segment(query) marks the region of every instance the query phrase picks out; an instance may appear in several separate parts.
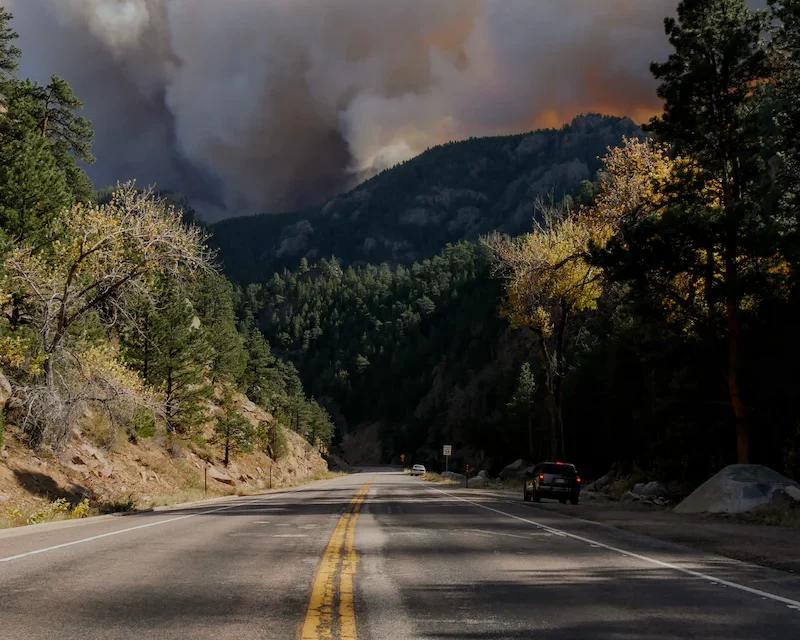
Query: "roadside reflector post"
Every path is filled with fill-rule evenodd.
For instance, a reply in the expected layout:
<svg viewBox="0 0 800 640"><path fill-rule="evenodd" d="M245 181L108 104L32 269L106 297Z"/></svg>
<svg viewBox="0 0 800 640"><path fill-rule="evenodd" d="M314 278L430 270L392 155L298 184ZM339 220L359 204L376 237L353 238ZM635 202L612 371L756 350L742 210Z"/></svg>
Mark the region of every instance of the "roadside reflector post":
<svg viewBox="0 0 800 640"><path fill-rule="evenodd" d="M465 488L468 488L469 468L469 464L466 464L465 481Z"/></svg>
<svg viewBox="0 0 800 640"><path fill-rule="evenodd" d="M272 487L272 479L273 465L271 462L270 466L269 483L269 488L271 491Z"/></svg>
<svg viewBox="0 0 800 640"><path fill-rule="evenodd" d="M207 494L207 475L208 467L206 464L204 467L204 496L208 495Z"/></svg>

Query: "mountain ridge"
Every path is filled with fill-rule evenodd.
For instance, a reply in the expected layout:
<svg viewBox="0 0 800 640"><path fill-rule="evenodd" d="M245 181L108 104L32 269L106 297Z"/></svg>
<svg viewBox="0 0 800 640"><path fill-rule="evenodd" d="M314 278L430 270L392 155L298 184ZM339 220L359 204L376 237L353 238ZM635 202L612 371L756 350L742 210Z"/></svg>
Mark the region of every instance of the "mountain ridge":
<svg viewBox="0 0 800 640"><path fill-rule="evenodd" d="M314 260L335 255L343 264L407 264L434 255L449 243L477 238L481 234L496 229L513 235L530 230L535 199L552 194L556 199L579 190L582 182L593 178L608 147L618 145L624 137L643 136L641 128L629 118L587 113L559 129L545 129L504 136L473 138L434 146L414 158L384 170L349 191L332 198L318 206L298 211L231 218L212 225L212 243L219 251L226 274L239 283L260 282L282 269L297 266L303 258Z"/></svg>

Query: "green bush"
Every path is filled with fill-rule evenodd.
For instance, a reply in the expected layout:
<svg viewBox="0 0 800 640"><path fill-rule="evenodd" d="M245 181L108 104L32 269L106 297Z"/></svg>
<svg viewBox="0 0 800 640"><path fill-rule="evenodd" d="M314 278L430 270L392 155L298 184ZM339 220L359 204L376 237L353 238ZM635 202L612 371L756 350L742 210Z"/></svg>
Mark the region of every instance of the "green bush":
<svg viewBox="0 0 800 640"><path fill-rule="evenodd" d="M268 442L267 447L267 452L272 459L278 460L287 455L289 449L288 440L283 427L277 422L273 422L268 428L267 435Z"/></svg>
<svg viewBox="0 0 800 640"><path fill-rule="evenodd" d="M155 417L152 412L145 409L139 409L135 414L132 421L128 426L128 433L131 440L135 441L141 438L150 438L156 435L157 431L157 426Z"/></svg>

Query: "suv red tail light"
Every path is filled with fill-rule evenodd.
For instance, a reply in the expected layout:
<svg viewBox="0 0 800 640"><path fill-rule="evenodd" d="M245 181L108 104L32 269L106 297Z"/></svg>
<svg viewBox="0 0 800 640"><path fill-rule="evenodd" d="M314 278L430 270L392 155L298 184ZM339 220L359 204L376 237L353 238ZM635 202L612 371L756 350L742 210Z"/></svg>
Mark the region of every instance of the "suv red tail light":
<svg viewBox="0 0 800 640"><path fill-rule="evenodd" d="M544 475L542 474L540 474L539 477L540 480L544 480Z"/></svg>

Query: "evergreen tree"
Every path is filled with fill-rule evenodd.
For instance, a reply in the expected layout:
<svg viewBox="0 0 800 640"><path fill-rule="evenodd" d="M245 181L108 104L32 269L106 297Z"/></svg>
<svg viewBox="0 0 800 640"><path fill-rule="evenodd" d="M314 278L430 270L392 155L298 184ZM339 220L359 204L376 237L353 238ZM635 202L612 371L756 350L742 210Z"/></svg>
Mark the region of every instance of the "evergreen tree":
<svg viewBox="0 0 800 640"><path fill-rule="evenodd" d="M800 247L800 242L796 236L800 227L800 149L797 142L800 137L800 4L794 0L770 0L775 26L772 44L772 59L774 71L774 85L777 99L776 120L779 127L779 151L782 161L779 184L782 197L781 205L789 218L794 221L795 233L792 240L795 247ZM800 256L794 255L794 262L800 261Z"/></svg>
<svg viewBox="0 0 800 640"><path fill-rule="evenodd" d="M305 402L304 414L306 422L306 426L304 430L306 439L313 445L321 449L329 447L333 438L334 432L334 425L329 413L315 400L311 399Z"/></svg>
<svg viewBox="0 0 800 640"><path fill-rule="evenodd" d="M275 397L283 392L282 377L277 365L277 361L271 352L270 346L260 331L254 328L247 333L245 343L247 356L245 368L242 377L242 387L245 393L251 400L269 411L275 411L274 403Z"/></svg>
<svg viewBox="0 0 800 640"><path fill-rule="evenodd" d="M9 12L5 11L3 6L0 6L0 99L1 101L4 93L4 84L10 80L18 68L18 61L21 55L21 51L14 43L19 36L12 28L10 23L13 17Z"/></svg>
<svg viewBox="0 0 800 640"><path fill-rule="evenodd" d="M534 460L536 455L534 443L533 422L533 412L537 386L530 364L526 362L521 368L516 389L507 407L513 413L524 417L526 421L528 437L528 444L530 459Z"/></svg>
<svg viewBox="0 0 800 640"><path fill-rule="evenodd" d="M206 419L206 404L212 393L212 388L206 381L209 363L213 355L200 328L200 322L190 301L184 292L174 285L167 285L149 322L153 356L147 364L148 375L147 380L161 389L165 396L167 424L172 432L187 434Z"/></svg>
<svg viewBox="0 0 800 640"><path fill-rule="evenodd" d="M780 290L780 221L765 204L767 188L761 116L769 62L762 36L768 23L765 11L751 11L743 0L682 0L677 19L667 18L665 27L674 51L665 63L653 63L651 70L660 83L657 95L664 99L664 116L654 119L648 127L679 156L672 181L666 186L667 206L660 214L636 221L623 231L624 243L610 244L617 257L608 264L614 277L636 283L639 295L659 301L673 317L683 317L700 337L712 342L724 338L727 352L725 371L736 430L737 455L740 462L750 461L748 416L741 362L747 309L755 309L764 295Z"/></svg>
<svg viewBox="0 0 800 640"><path fill-rule="evenodd" d="M54 75L45 87L30 80L16 80L6 84L5 96L7 111L0 120L0 140L21 139L26 135L34 132L47 141L58 166L64 173L74 201L90 202L93 195L92 183L76 162L92 163L95 159L90 152L93 134L89 121L75 113L84 105L75 95L68 83Z"/></svg>
<svg viewBox="0 0 800 640"><path fill-rule="evenodd" d="M242 339L236 327L232 287L224 277L213 271L201 275L195 287L193 298L194 306L198 312L205 341L211 350L212 354L209 366L209 374L213 383L221 379L231 382L239 382L244 372L247 357Z"/></svg>
<svg viewBox="0 0 800 640"><path fill-rule="evenodd" d="M255 434L255 430L251 422L239 412L233 399L233 390L227 384L223 389L220 407L220 414L215 421L215 441L223 443L224 447L224 466L229 466L231 452L248 451L252 451Z"/></svg>
<svg viewBox="0 0 800 640"><path fill-rule="evenodd" d="M34 133L25 132L20 139L12 139L0 145L0 228L16 242L28 241L39 247L53 237L63 210L72 204L72 196L63 171L58 165L47 142Z"/></svg>

